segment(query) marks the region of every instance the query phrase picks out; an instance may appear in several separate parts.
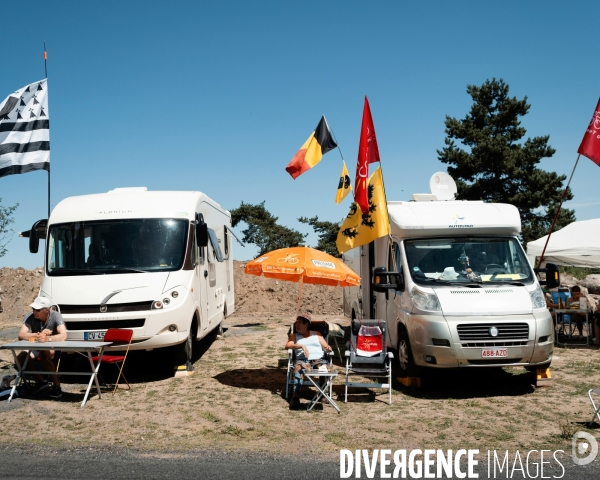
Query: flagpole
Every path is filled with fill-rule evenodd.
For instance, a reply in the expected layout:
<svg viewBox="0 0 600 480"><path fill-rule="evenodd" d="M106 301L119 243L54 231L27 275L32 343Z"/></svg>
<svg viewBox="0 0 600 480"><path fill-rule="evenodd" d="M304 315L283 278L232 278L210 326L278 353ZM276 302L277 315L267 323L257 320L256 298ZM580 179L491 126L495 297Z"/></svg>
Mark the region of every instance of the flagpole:
<svg viewBox="0 0 600 480"><path fill-rule="evenodd" d="M342 160L344 160L342 152L336 137L333 131L329 125L324 115L323 116L327 124L327 126L332 135L335 142L339 151Z"/></svg>
<svg viewBox="0 0 600 480"><path fill-rule="evenodd" d="M50 172L50 162L48 162L48 189L47 187L48 193L48 207L47 205L48 213L48 220L50 216L51 201L50 203L50 200L51 191ZM45 40L44 42L44 62L45 76L46 80L48 79L47 68L47 54ZM48 88L48 84L46 84L46 88Z"/></svg>
<svg viewBox="0 0 600 480"><path fill-rule="evenodd" d="M573 169L567 185L563 194L552 224L539 261L538 267L542 267L541 266L548 243L561 209L562 204L565 198L569 188L570 183L573 177L574 173L581 155L579 153Z"/></svg>

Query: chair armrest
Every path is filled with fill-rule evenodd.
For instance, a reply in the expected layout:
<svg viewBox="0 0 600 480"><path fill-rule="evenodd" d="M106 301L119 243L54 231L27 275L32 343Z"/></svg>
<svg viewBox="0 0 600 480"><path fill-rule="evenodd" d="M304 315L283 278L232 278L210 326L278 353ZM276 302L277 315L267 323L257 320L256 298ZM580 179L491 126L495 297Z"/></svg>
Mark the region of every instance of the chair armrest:
<svg viewBox="0 0 600 480"><path fill-rule="evenodd" d="M288 354L288 358L291 359L293 355L293 350L291 349L289 349L287 350Z"/></svg>
<svg viewBox="0 0 600 480"><path fill-rule="evenodd" d="M351 353L349 350L346 350L345 353L345 357L350 357Z"/></svg>
<svg viewBox="0 0 600 480"><path fill-rule="evenodd" d="M393 359L394 357L393 353L391 352L387 352L387 354L388 358Z"/></svg>

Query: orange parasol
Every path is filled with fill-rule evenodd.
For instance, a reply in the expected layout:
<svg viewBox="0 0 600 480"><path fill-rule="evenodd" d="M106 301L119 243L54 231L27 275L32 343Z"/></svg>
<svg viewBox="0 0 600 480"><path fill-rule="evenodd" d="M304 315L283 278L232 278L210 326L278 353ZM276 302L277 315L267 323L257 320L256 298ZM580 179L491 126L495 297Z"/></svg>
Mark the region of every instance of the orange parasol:
<svg viewBox="0 0 600 480"><path fill-rule="evenodd" d="M247 264L244 273L293 282L300 282L298 305L298 314L299 310L303 283L347 287L360 285L360 277L339 259L321 251L308 247L291 247L272 251L264 254Z"/></svg>

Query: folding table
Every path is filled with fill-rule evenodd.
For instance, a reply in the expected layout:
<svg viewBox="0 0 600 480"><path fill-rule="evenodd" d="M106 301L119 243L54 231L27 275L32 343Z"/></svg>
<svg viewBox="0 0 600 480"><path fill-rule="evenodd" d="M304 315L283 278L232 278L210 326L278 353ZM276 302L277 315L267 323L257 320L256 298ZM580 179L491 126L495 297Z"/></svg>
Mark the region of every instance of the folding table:
<svg viewBox="0 0 600 480"><path fill-rule="evenodd" d="M46 371L26 370L27 364L30 359L30 353L35 350L40 351L54 350L68 352L78 352L82 354L87 354L90 364L91 372L57 372L56 375L88 375L90 378L81 407L82 409L86 403L93 383L95 383L98 391L99 398L101 398L101 391L97 376L101 363L101 359L107 346L111 345L112 342L78 341L67 341L45 342L41 342L19 341L6 344L0 345L0 349L6 349L12 351L18 373L13 386L8 402L12 400L14 393L24 374L37 374L48 375L53 373ZM21 366L17 357L16 350L29 352L23 365ZM96 367L92 359L92 353L98 352L99 359Z"/></svg>
<svg viewBox="0 0 600 480"><path fill-rule="evenodd" d="M341 413L338 406L331 397L332 385L333 379L338 375L338 371L320 371L316 368L311 370L305 370L303 374L317 389L318 391L310 402L306 411L310 411L321 397L324 396L337 411L339 415ZM325 377L326 383L322 386L320 386L318 380Z"/></svg>

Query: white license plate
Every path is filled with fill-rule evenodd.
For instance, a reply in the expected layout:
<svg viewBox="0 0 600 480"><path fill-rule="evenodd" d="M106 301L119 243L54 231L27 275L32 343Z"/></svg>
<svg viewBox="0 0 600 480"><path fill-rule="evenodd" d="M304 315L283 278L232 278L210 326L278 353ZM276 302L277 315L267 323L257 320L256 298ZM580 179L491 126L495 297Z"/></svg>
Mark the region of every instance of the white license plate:
<svg viewBox="0 0 600 480"><path fill-rule="evenodd" d="M483 349L482 352L482 358L490 358L507 357L508 355L508 350L506 349Z"/></svg>
<svg viewBox="0 0 600 480"><path fill-rule="evenodd" d="M104 339L105 331L102 331L98 332L84 332L84 340L88 341L97 340L102 340Z"/></svg>

